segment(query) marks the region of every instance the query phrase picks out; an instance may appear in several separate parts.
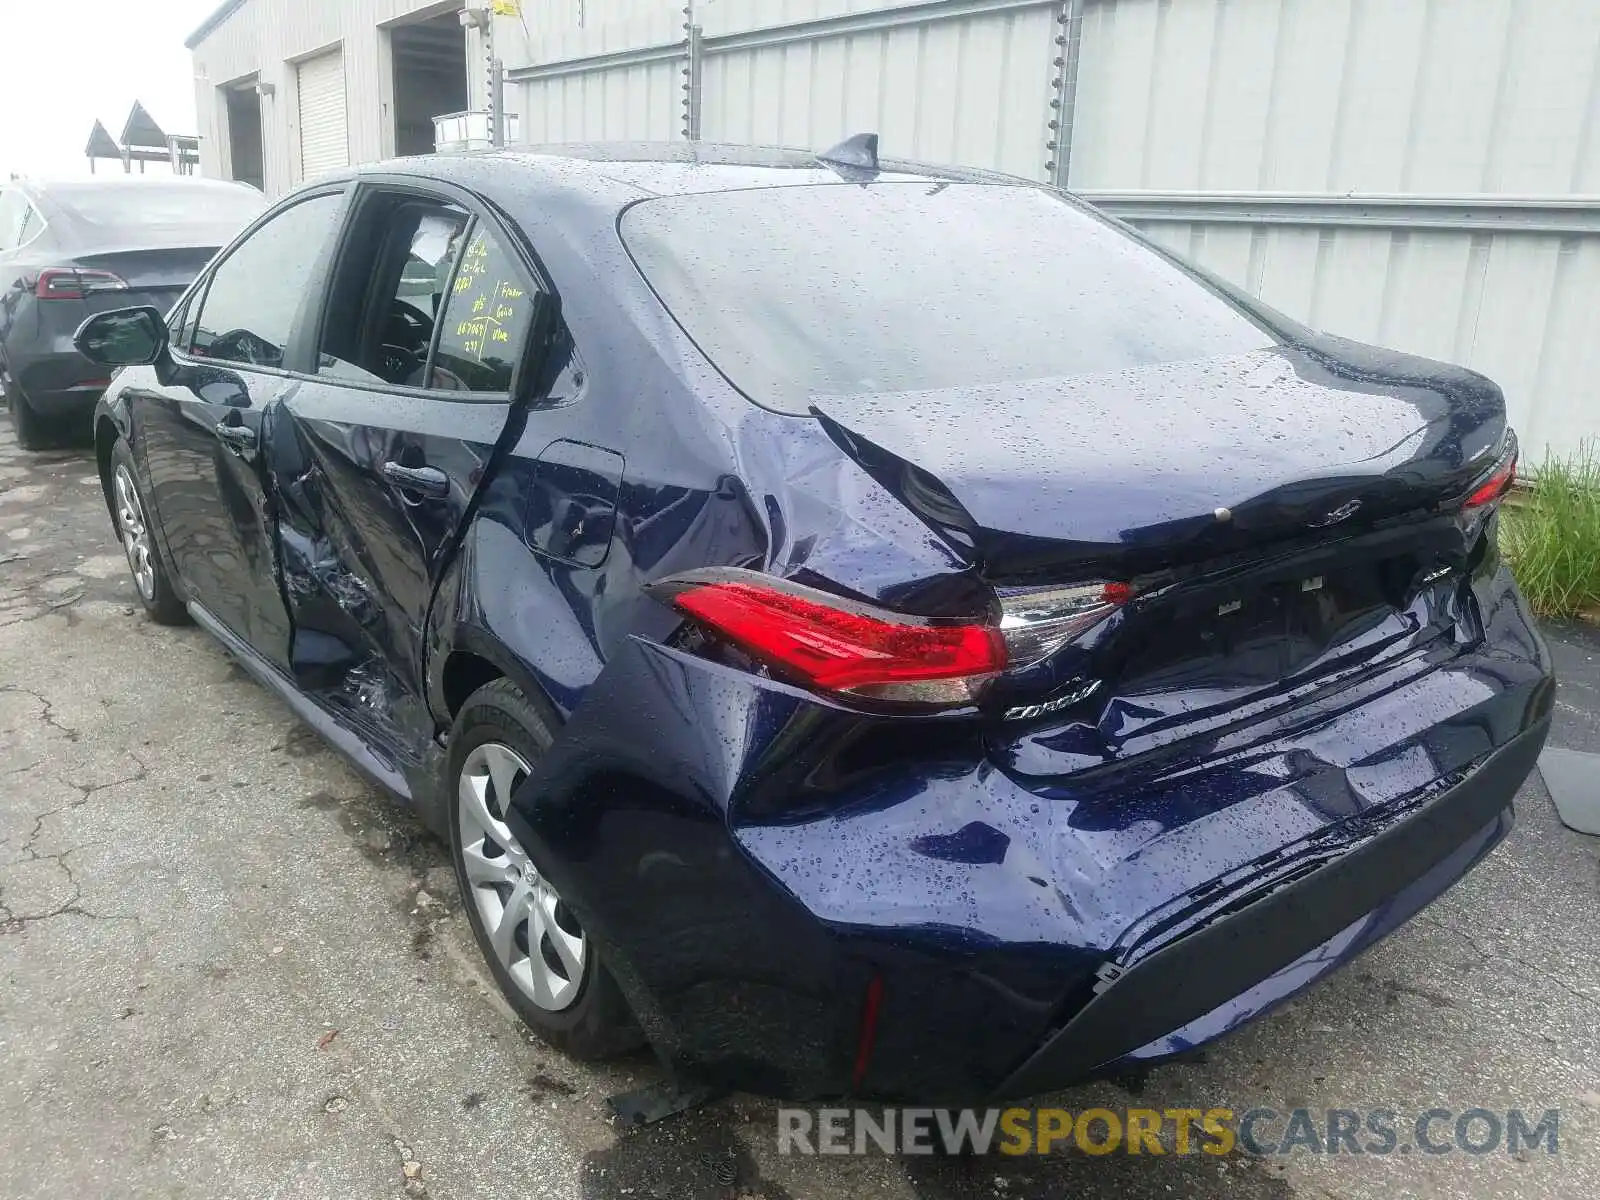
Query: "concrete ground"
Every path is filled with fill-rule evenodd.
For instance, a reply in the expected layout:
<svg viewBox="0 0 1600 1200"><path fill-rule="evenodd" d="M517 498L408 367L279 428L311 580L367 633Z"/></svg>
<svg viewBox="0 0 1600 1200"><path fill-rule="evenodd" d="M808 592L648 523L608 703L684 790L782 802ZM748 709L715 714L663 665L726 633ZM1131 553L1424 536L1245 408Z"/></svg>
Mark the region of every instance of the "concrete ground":
<svg viewBox="0 0 1600 1200"><path fill-rule="evenodd" d="M824 1159L777 1156L772 1106L738 1097L638 1132L613 1127L603 1098L655 1078L648 1059L585 1069L529 1040L494 994L462 919L444 848L350 772L199 631L157 628L140 613L85 454L25 455L0 417L0 1196L468 1197L702 1200L731 1197L1042 1200L1046 1197L1532 1197L1600 1195L1600 927L1596 841L1562 830L1538 781L1523 789L1516 835L1464 883L1390 940L1305 998L1183 1063L1068 1092L1066 1106L1214 1107L1561 1110L1559 1154L1245 1158L1059 1155L1046 1160ZM1600 638L1568 632L1555 641L1564 677L1557 742L1600 751Z"/></svg>

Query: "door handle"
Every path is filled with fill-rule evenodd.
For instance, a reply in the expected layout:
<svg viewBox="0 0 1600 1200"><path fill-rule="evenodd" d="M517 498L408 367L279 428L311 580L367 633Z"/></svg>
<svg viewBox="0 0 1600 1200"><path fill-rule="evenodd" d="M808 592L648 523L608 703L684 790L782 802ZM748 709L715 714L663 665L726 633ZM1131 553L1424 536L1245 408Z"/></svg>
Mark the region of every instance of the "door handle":
<svg viewBox="0 0 1600 1200"><path fill-rule="evenodd" d="M432 498L443 498L448 496L450 488L450 478L440 469L426 466L412 467L393 461L388 461L382 465L382 474L392 484L404 491L417 493Z"/></svg>
<svg viewBox="0 0 1600 1200"><path fill-rule="evenodd" d="M243 455L253 452L257 447L257 435L253 429L245 426L219 422L215 427L216 436L235 453Z"/></svg>

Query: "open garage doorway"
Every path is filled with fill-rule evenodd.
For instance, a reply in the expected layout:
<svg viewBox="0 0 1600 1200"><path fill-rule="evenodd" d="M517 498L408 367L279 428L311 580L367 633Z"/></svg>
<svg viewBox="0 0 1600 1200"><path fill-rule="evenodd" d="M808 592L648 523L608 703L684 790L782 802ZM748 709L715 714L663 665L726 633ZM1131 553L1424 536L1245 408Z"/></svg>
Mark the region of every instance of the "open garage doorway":
<svg viewBox="0 0 1600 1200"><path fill-rule="evenodd" d="M465 32L454 10L429 19L395 26L390 29L394 81L395 152L401 156L429 153L435 149L433 117L463 111L469 107Z"/></svg>
<svg viewBox="0 0 1600 1200"><path fill-rule="evenodd" d="M234 179L264 190L263 143L260 97L253 80L223 88L228 148L229 175Z"/></svg>

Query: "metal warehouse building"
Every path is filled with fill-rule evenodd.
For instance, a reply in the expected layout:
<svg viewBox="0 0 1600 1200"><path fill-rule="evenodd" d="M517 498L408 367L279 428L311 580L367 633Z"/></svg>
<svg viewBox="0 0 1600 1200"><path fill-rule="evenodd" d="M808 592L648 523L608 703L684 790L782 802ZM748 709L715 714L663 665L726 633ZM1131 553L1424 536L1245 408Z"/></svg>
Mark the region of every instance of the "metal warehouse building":
<svg viewBox="0 0 1600 1200"><path fill-rule="evenodd" d="M1600 429L1600 2L1592 0L929 0L894 4L834 0L470 0L473 7L422 0L229 0L192 35L204 173L251 180L273 195L337 165L469 142L609 139L716 139L824 147L855 131L880 131L885 153L992 167L1069 186L1293 316L1336 333L1475 366L1504 384L1529 460L1571 452Z"/></svg>

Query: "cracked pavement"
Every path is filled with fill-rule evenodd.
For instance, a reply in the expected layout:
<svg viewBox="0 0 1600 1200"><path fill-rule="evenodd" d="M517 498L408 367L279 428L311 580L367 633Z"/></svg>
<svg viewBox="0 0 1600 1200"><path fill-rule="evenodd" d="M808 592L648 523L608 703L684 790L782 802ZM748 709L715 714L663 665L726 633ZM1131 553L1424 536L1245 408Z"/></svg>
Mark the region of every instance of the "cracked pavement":
<svg viewBox="0 0 1600 1200"><path fill-rule="evenodd" d="M1295 1156L1284 1159L1058 1155L1046 1160L780 1158L771 1105L739 1096L640 1131L613 1127L603 1098L657 1078L648 1058L583 1068L525 1037L479 967L442 846L353 774L199 631L160 629L139 612L87 452L24 455L0 416L0 1079L0 1197L508 1197L571 1200L873 1197L888 1200L1198 1197L1534 1197L1600 1194L1600 920L1600 842L1562 829L1538 781L1523 789L1515 836L1448 896L1350 968L1283 1010L1183 1062L1075 1089L1059 1099L1066 1107L1483 1108L1561 1109L1559 1155ZM1563 678L1556 741L1600 751L1600 637L1565 630L1554 644Z"/></svg>

